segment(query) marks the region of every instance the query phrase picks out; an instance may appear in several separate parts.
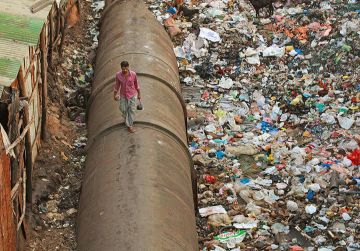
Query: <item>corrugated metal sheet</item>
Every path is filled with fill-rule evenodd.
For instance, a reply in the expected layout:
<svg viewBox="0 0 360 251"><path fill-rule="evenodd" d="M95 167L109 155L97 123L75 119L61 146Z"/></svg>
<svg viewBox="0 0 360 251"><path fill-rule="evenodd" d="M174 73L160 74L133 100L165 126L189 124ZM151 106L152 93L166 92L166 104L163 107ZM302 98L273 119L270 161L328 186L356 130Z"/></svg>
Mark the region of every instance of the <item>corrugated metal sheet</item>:
<svg viewBox="0 0 360 251"><path fill-rule="evenodd" d="M15 250L14 227L12 215L11 196L10 169L10 160L6 153L1 133L0 134L0 250Z"/></svg>
<svg viewBox="0 0 360 251"><path fill-rule="evenodd" d="M0 0L0 86L10 86L11 84L17 76L19 69L28 50L28 46L36 46L43 26L51 8L51 5L34 14L31 13L30 8L36 1L22 0Z"/></svg>

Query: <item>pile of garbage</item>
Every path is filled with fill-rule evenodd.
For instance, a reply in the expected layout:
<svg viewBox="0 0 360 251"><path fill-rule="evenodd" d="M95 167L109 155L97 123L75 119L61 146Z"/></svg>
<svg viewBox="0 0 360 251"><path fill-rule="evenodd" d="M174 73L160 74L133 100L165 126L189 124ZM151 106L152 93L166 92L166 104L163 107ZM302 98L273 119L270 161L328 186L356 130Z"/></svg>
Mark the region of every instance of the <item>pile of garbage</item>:
<svg viewBox="0 0 360 251"><path fill-rule="evenodd" d="M84 38L92 42L81 49L71 46L65 50L65 54L71 56L65 57L61 66L62 70L65 74L67 83L60 83L60 86L64 89L66 96L66 105L69 118L73 121L80 123L85 123L85 118L87 102L90 96L92 83L94 75L94 67L96 54L96 50L98 46L99 25L99 20L101 15L100 12L104 9L105 3L104 1L96 1L91 4L93 12L93 16L87 15L87 20L89 23L87 33ZM78 43L83 44L83 41L75 41L69 40L70 44Z"/></svg>
<svg viewBox="0 0 360 251"><path fill-rule="evenodd" d="M177 58L184 97L188 108L188 128L189 146L198 175L198 187L199 209L197 220L200 250L318 250L323 251L360 250L360 109L360 3L354 0L300 1L275 2L273 15L268 16L268 8L261 9L260 18L256 18L255 10L249 1L238 0L198 1L184 0L181 8L174 2L155 0L147 0L149 8L168 31L174 43L174 51Z"/></svg>

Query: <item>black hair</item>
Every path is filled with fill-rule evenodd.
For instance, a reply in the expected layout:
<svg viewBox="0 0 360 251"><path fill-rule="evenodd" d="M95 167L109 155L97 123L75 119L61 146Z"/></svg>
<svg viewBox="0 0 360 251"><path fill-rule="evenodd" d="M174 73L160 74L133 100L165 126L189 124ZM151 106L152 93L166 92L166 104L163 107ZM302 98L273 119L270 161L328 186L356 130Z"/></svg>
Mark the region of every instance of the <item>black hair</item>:
<svg viewBox="0 0 360 251"><path fill-rule="evenodd" d="M129 65L130 64L126 61L122 61L121 63L121 67L128 67Z"/></svg>

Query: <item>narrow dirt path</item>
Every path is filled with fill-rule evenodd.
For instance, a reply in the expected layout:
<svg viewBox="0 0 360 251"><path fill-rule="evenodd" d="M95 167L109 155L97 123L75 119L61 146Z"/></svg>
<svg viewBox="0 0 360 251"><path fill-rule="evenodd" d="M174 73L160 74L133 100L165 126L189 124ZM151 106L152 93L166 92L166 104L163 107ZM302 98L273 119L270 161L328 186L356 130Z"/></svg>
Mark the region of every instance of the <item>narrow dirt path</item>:
<svg viewBox="0 0 360 251"><path fill-rule="evenodd" d="M28 205L26 219L27 235L26 250L76 250L76 219L84 164L86 157L83 149L86 144L86 126L85 121L86 103L89 95L93 72L93 63L96 53L92 35L96 34L97 27L97 20L89 2L83 1L83 12L77 23L69 29L66 39L62 59L56 55L53 68L48 70L48 87L49 91L47 135L47 140L42 143L34 168L33 185L33 205Z"/></svg>

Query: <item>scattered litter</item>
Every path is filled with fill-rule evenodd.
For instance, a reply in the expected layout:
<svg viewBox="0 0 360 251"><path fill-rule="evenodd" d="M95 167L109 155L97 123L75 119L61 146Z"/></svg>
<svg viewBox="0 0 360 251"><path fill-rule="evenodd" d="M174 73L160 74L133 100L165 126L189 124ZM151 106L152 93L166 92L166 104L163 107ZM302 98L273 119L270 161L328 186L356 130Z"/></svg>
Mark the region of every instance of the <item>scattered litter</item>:
<svg viewBox="0 0 360 251"><path fill-rule="evenodd" d="M198 10L189 18L180 13L172 15L169 4L155 0L148 4L160 6L151 9L158 20L168 26L162 17L168 14L179 29L176 36L171 35L177 60L188 113L188 132L189 149L193 157L199 185L198 195L200 208L197 220L200 249L205 250L341 250L345 247L360 245L356 232L360 226L359 206L360 202L360 152L360 94L360 42L359 16L360 4L356 1L278 1L273 3L274 12L269 16L269 8L262 8L258 17L250 1L183 2L184 7ZM229 238L237 235L242 231L240 240Z"/></svg>

